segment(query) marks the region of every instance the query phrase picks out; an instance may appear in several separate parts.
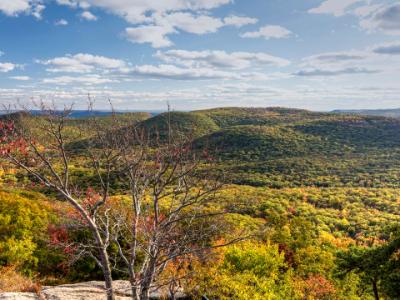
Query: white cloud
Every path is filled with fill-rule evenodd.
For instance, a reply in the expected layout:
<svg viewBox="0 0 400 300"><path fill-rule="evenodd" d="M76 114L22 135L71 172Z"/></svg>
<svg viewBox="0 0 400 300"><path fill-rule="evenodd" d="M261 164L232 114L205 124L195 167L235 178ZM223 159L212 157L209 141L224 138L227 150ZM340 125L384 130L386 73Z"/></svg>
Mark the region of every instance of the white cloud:
<svg viewBox="0 0 400 300"><path fill-rule="evenodd" d="M0 11L9 16L15 16L19 14L19 13L23 13L28 11L31 9L31 5L29 0L4 0L0 1Z"/></svg>
<svg viewBox="0 0 400 300"><path fill-rule="evenodd" d="M98 19L97 16L96 16L89 11L85 11L80 14L80 15L82 19L89 21L96 21Z"/></svg>
<svg viewBox="0 0 400 300"><path fill-rule="evenodd" d="M300 71L296 72L296 75L303 76L336 76L348 74L368 74L381 73L391 77L397 75L400 68L400 56L395 54L400 54L400 42L395 43L386 43L368 47L362 50L353 50L338 52L332 52L322 53L303 58L301 63L299 65Z"/></svg>
<svg viewBox="0 0 400 300"><path fill-rule="evenodd" d="M67 26L69 24L67 20L63 19L59 19L61 20L57 20L54 24L57 26Z"/></svg>
<svg viewBox="0 0 400 300"><path fill-rule="evenodd" d="M56 1L59 5L63 5L68 6L74 8L76 8L78 6L78 2L74 0L56 0Z"/></svg>
<svg viewBox="0 0 400 300"><path fill-rule="evenodd" d="M87 84L100 84L110 82L117 82L128 81L140 77L144 77L152 79L158 79L165 78L177 80L233 79L250 80L269 80L278 78L282 78L282 74L265 74L257 71L260 67L267 66L279 67L286 66L290 64L288 60L265 53L238 52L228 53L224 51L213 51L209 50L203 51L170 50L165 52L158 51L154 56L166 62L159 65L151 65L149 64L133 66L129 63L122 60L88 54L84 54L68 55L37 62L46 66L48 72L55 73L67 73L88 74L81 76L60 76L52 78L46 78L43 83L66 84L82 83ZM246 72L239 72L236 70L243 70L247 68Z"/></svg>
<svg viewBox="0 0 400 300"><path fill-rule="evenodd" d="M165 15L156 18L156 23L161 24L168 28L170 27L179 29L183 31L200 35L203 34L216 32L220 27L224 26L224 23L220 19L204 15L197 16L190 13L179 12Z"/></svg>
<svg viewBox="0 0 400 300"><path fill-rule="evenodd" d="M31 79L29 76L11 76L10 79L21 81L27 81Z"/></svg>
<svg viewBox="0 0 400 300"><path fill-rule="evenodd" d="M347 13L349 8L350 8L354 5L361 2L365 2L365 0L326 0L321 3L321 5L315 8L310 9L308 13L321 14L331 14L335 16L342 16Z"/></svg>
<svg viewBox="0 0 400 300"><path fill-rule="evenodd" d="M172 12L192 10L190 11L209 10L231 2L231 0L83 0L58 0L58 3L72 6L73 5L82 5L82 3L95 7L101 8L111 13L121 17L133 24L137 24L151 21L153 13L162 14Z"/></svg>
<svg viewBox="0 0 400 300"><path fill-rule="evenodd" d="M69 7L72 8L81 8L85 10L89 9L91 6L87 1L83 0L56 0L56 3L60 5L64 5Z"/></svg>
<svg viewBox="0 0 400 300"><path fill-rule="evenodd" d="M79 4L79 7L85 10L89 9L91 6L89 3L83 0L83 2L82 0Z"/></svg>
<svg viewBox="0 0 400 300"><path fill-rule="evenodd" d="M22 13L29 14L30 14L37 18L37 19L41 19L41 14L42 12L45 8L45 6L43 5L41 0L1 0L0 3L0 12L1 12L8 16L17 16Z"/></svg>
<svg viewBox="0 0 400 300"><path fill-rule="evenodd" d="M388 43L377 45L371 48L374 53L380 54L391 55L400 55L400 42L394 42L392 43Z"/></svg>
<svg viewBox="0 0 400 300"><path fill-rule="evenodd" d="M0 87L0 104L14 104L16 99L20 99L28 105L32 99L41 99L50 103L55 102L61 109L67 103L75 103L74 109L86 109L86 101L88 93L96 99L96 109L108 109L110 98L117 109L133 109L137 110L148 109L157 110L166 108L166 101L170 102L174 109L187 110L226 106L252 106L256 107L279 106L294 107L318 110L328 110L340 108L376 108L378 102L381 107L398 107L398 97L400 89L395 83L379 82L372 84L355 83L344 78L341 85L326 86L318 81L314 81L310 84L293 84L290 89L280 86L274 86L273 83L266 85L261 85L251 82L217 82L198 82L198 87L174 88L169 85L158 89L152 84L150 88L139 90L135 88L124 90L103 86L94 86L78 84L72 87L52 84L42 88L32 87L24 87L8 89Z"/></svg>
<svg viewBox="0 0 400 300"><path fill-rule="evenodd" d="M227 25L231 25L239 28L246 25L256 24L258 21L258 19L254 18L231 15L232 16L225 17L223 20L224 24Z"/></svg>
<svg viewBox="0 0 400 300"><path fill-rule="evenodd" d="M137 66L132 69L131 74L143 76L153 78L163 78L179 80L195 80L218 79L238 79L241 77L237 74L208 68L182 68L172 65L160 65L156 66L152 65L140 65L142 66Z"/></svg>
<svg viewBox="0 0 400 300"><path fill-rule="evenodd" d="M303 59L305 65L319 66L323 64L326 65L332 65L344 63L358 62L366 59L369 55L368 53L361 51L346 51L344 52L328 52L310 56Z"/></svg>
<svg viewBox="0 0 400 300"><path fill-rule="evenodd" d="M336 69L307 69L298 71L293 74L293 75L305 77L320 76L326 77L327 76L351 75L356 74L373 74L381 72L378 70L364 68L354 67L348 67L350 68Z"/></svg>
<svg viewBox="0 0 400 300"><path fill-rule="evenodd" d="M381 31L388 34L396 35L400 35L400 3L384 6L380 8L373 13L369 17L362 19L360 23L361 27L367 30L372 31Z"/></svg>
<svg viewBox="0 0 400 300"><path fill-rule="evenodd" d="M338 17L348 14L355 16L359 18L360 26L363 29L372 32L379 31L391 35L400 35L400 3L391 1L381 1L376 3L371 0L325 0L320 6L309 10L310 13L327 14L331 14Z"/></svg>
<svg viewBox="0 0 400 300"><path fill-rule="evenodd" d="M165 35L177 32L172 28L155 25L144 25L138 27L130 28L126 28L125 33L126 38L131 42L143 44L144 43L151 43L152 47L157 48L168 47L173 45L172 41Z"/></svg>
<svg viewBox="0 0 400 300"><path fill-rule="evenodd" d="M69 55L62 57L58 57L48 60L38 62L45 65L50 66L46 71L53 72L59 72L82 73L87 73L91 72L95 70L109 70L122 69L126 67L126 63L122 60L88 54L79 53L73 56Z"/></svg>
<svg viewBox="0 0 400 300"><path fill-rule="evenodd" d="M16 68L17 68L17 65L16 64L5 62L7 63L0 63L0 72L2 73L6 73L12 71Z"/></svg>
<svg viewBox="0 0 400 300"><path fill-rule="evenodd" d="M361 17L366 17L370 15L381 7L382 7L382 4L374 4L376 5L371 4L367 4L358 7L354 9L353 13L358 16Z"/></svg>
<svg viewBox="0 0 400 300"><path fill-rule="evenodd" d="M31 14L36 18L39 20L43 19L42 18L42 13L45 8L45 6L41 4L36 4L38 5L33 6L32 12Z"/></svg>
<svg viewBox="0 0 400 300"><path fill-rule="evenodd" d="M95 85L116 82L116 81L111 79L102 77L98 75L94 75L76 76L62 76L50 78L47 78L43 79L43 83L47 84L66 85L74 84Z"/></svg>
<svg viewBox="0 0 400 300"><path fill-rule="evenodd" d="M152 23L139 26L126 28L125 35L130 42L137 43L150 43L155 48L159 48L172 46L173 42L168 37L169 34L176 34L182 31L200 35L217 32L222 26L234 26L238 27L256 22L256 19L232 16L224 19L224 20L206 15L202 14L199 15L188 12L171 12L173 13L161 14L154 14Z"/></svg>
<svg viewBox="0 0 400 300"><path fill-rule="evenodd" d="M59 4L77 8L87 8L92 7L99 8L123 18L128 22L137 26L130 26L125 29L125 35L128 40L134 43L149 43L155 48L167 47L174 44L167 35L177 33L181 31L196 34L214 33L220 28L224 26L231 26L240 27L250 24L254 24L259 20L252 18L232 15L222 19L210 16L208 11L234 1L230 0L124 0L56 0ZM90 20L95 20L95 16L86 11L82 15L83 18Z"/></svg>
<svg viewBox="0 0 400 300"><path fill-rule="evenodd" d="M292 32L285 28L281 26L275 25L267 25L262 27L257 31L251 32L247 32L240 35L243 38L264 38L268 40L269 39L274 38L278 39L283 38L288 38L292 33Z"/></svg>
<svg viewBox="0 0 400 300"><path fill-rule="evenodd" d="M259 81L272 80L279 78L287 78L291 74L278 74L276 73L268 74L257 72L234 72L234 70L219 69L205 66L189 67L181 67L169 64L162 64L160 65L139 65L132 68L124 75L133 76L145 77L153 79L189 80L187 81L200 80L215 80L219 79L224 80Z"/></svg>
<svg viewBox="0 0 400 300"><path fill-rule="evenodd" d="M164 52L158 51L155 56L160 59L168 63L173 63L190 67L210 67L219 68L242 69L257 66L265 65L282 66L286 66L290 64L288 60L265 53L237 52L228 53L224 51L209 50L201 51L171 50Z"/></svg>

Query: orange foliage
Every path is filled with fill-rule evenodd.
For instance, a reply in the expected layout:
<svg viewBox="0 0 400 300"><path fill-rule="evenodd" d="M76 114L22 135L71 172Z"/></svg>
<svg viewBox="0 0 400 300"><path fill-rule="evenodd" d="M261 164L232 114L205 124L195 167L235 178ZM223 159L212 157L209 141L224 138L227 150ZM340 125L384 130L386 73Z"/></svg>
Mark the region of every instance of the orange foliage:
<svg viewBox="0 0 400 300"><path fill-rule="evenodd" d="M38 294L41 288L40 284L36 283L32 280L24 276L18 272L14 266L0 267L0 292L33 292Z"/></svg>
<svg viewBox="0 0 400 300"><path fill-rule="evenodd" d="M307 297L307 299L332 299L332 298L336 292L336 290L334 286L330 281L319 274L315 274L308 277L305 281L304 288L304 292Z"/></svg>

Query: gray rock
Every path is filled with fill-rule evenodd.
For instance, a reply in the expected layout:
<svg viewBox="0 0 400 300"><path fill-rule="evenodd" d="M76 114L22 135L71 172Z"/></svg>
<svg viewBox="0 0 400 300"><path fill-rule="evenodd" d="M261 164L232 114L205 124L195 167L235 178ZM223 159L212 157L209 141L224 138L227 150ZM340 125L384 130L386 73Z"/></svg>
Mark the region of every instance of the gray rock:
<svg viewBox="0 0 400 300"><path fill-rule="evenodd" d="M91 282L86 282L74 284L68 284L56 286L46 286L42 288L40 295L37 295L33 293L0 293L0 300L102 300L106 298L104 283L99 281L89 281ZM116 300L126 300L131 299L131 289L128 281L117 280L112 283L114 284ZM161 299L163 293L160 291L155 291L151 293L151 299ZM183 293L178 293L176 296L177 299L182 299L186 297Z"/></svg>
<svg viewBox="0 0 400 300"><path fill-rule="evenodd" d="M50 300L99 300L106 299L106 296L103 282L92 281L88 282L73 284L68 284L57 286L53 286L43 287L41 292L45 299ZM131 299L129 295L125 290L129 291L129 286L128 282L120 281L115 281L114 283L116 294L116 300L126 300Z"/></svg>
<svg viewBox="0 0 400 300"><path fill-rule="evenodd" d="M34 293L14 293L9 292L5 293L0 293L0 299L3 300L37 300L40 298Z"/></svg>

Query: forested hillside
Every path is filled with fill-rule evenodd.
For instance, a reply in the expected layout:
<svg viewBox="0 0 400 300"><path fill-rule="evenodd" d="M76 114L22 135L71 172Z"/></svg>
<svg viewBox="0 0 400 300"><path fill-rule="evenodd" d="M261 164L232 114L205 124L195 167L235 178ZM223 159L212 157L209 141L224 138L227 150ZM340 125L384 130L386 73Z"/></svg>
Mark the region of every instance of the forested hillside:
<svg viewBox="0 0 400 300"><path fill-rule="evenodd" d="M273 187L302 186L342 187L346 186L369 187L398 187L399 179L400 120L390 118L316 113L306 111L274 108L270 109L241 109L230 108L193 112L200 115L204 114L213 119L221 128L195 141L201 146L208 146L222 162L221 167L225 169L233 183Z"/></svg>
<svg viewBox="0 0 400 300"><path fill-rule="evenodd" d="M193 184L185 193L192 195L211 186L205 180L222 183L221 188L213 190L213 202L193 207L197 215L207 215L208 221L194 225L183 217L180 234L185 235L191 230L208 233L200 245L217 245L213 251L171 261L156 280L172 279L195 299L203 294L212 299L400 299L400 227L400 120L386 117L314 112L282 108L219 108L191 112L170 112L154 116L144 113L119 114L115 116L93 116L94 124L107 128L106 138L134 134L156 142L147 142L150 154L134 153L135 164L145 155L152 157L143 166L147 173L160 167L172 140L190 139L190 146L185 144L182 155L176 148L168 159L180 159L190 151L199 161L190 179L169 181L174 171L172 160L165 170L147 181L138 175L137 182L146 184L143 190L145 210L151 210L151 197L157 196L157 189L165 189L165 196L160 200L161 222L181 194L175 192L182 186ZM25 277L30 283L24 289L32 289L35 284L74 282L103 278L95 257L75 255L79 248L71 245L84 243L90 232L81 225L62 195L7 159L7 139L3 135L0 180L0 267ZM96 181L98 174L108 171L105 166L91 167L91 160L85 156L91 150L97 158L111 145L103 142L104 136L97 136L95 127L89 125L88 119L69 117L64 120L65 152L70 155L68 180L81 189L82 205L92 205L104 188L104 183ZM113 167L109 165L107 193L111 203L105 209L115 209L129 221L129 194L133 189ZM11 122L18 128L27 128L34 135L38 150L49 145L48 138L40 128L46 120L41 116L20 113L1 117L3 134ZM37 165L27 153L30 147L18 140L12 145L19 148L18 157L27 167L46 168L45 164ZM110 255L118 256L128 246L117 239L109 245ZM117 260L112 273L114 279L128 279L128 273L123 270L121 260ZM63 170L63 163L51 151L46 153L57 170ZM154 219L146 216L140 229L146 231ZM134 148L139 145L126 139L125 149ZM13 289L4 285L0 274L0 291ZM151 183L164 177L168 178L150 189ZM120 159L133 155L118 148L122 152ZM211 220L213 214L222 215L222 219ZM109 151L107 160L116 155L114 151ZM123 163L117 160L113 164L123 168ZM168 240L173 244L179 235ZM182 167L183 175L190 171ZM185 214L192 213L184 207Z"/></svg>

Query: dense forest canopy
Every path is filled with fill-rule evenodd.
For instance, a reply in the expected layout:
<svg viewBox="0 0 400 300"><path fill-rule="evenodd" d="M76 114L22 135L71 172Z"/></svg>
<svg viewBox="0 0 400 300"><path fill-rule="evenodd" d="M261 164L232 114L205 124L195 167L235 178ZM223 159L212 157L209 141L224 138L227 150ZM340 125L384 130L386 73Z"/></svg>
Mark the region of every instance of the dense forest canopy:
<svg viewBox="0 0 400 300"><path fill-rule="evenodd" d="M282 108L236 108L232 107L186 112L168 112L153 116L147 113L123 113L112 116L92 115L98 125L108 127L116 117L120 128L106 133L115 137L135 129L141 130L162 147L173 136L179 137L190 136L193 141L193 152L210 155L215 166L210 172L208 160L202 161L194 175L199 180L217 173L224 173L220 180L224 185L215 196L216 201L201 208L203 213L225 211L223 222L229 225L229 230L208 243L224 243L236 232L246 232L248 238L243 241L219 248L211 253L208 258L201 257L188 263L181 260L167 266L163 276L179 276L184 268L194 270L189 277L177 279L186 292L194 297L205 295L213 299L399 299L400 271L399 221L400 217L400 120L395 118L337 113L324 113ZM4 268L14 267L17 272L45 283L71 282L102 278L100 269L92 259L77 258L71 264L71 248L61 248L56 245L67 239L82 241L89 233L78 229L66 232L71 223L65 214L67 203L60 199L60 195L37 183L29 174L2 159L0 173L0 266ZM90 162L81 155L88 145L93 143L98 150L106 145L96 141L94 128L86 125L86 119L72 116L66 119L64 131L67 137L66 148L72 158L70 162L70 179L89 189L96 190L96 173L89 167ZM39 128L44 116L25 113L14 113L0 117L3 123L12 122L17 128L29 128L39 144L45 145L48 138ZM110 172L112 204L123 210L128 187L117 174ZM114 278L126 279L126 273L114 270ZM8 290L2 284L0 276L0 290Z"/></svg>

